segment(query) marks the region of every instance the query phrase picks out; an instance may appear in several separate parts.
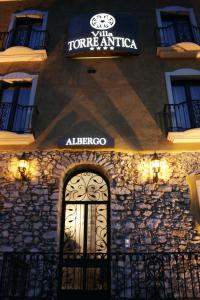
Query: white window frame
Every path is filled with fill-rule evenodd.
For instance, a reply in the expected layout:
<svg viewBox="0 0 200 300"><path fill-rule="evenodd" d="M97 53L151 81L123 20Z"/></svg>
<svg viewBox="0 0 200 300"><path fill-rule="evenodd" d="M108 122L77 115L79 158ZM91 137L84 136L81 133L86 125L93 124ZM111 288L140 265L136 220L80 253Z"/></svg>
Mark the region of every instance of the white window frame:
<svg viewBox="0 0 200 300"><path fill-rule="evenodd" d="M165 72L165 77L166 85L168 100L169 104L173 104L175 103L174 100L172 88L172 79L180 78L184 80L184 79L188 80L197 79L199 78L200 80L200 72L199 70L191 69L179 69L172 72Z"/></svg>
<svg viewBox="0 0 200 300"><path fill-rule="evenodd" d="M189 16L190 22L192 25L197 26L197 23L195 15L193 8L187 8L179 6L169 6L165 7L156 9L156 15L157 23L158 27L163 27L162 23L162 19L161 16L162 12L171 13L176 13L178 14L182 12L186 13Z"/></svg>
<svg viewBox="0 0 200 300"><path fill-rule="evenodd" d="M35 101L35 97L37 85L38 79L38 75L33 75L26 73L18 72L14 72L16 73L11 73L1 76L0 77L0 81L11 82L15 82L19 81L26 82L30 82L32 83L31 88L29 102L29 106L33 106Z"/></svg>
<svg viewBox="0 0 200 300"><path fill-rule="evenodd" d="M9 26L8 31L10 31L15 28L16 22L17 17L28 17L41 18L43 19L42 30L43 31L45 31L47 27L48 16L48 12L47 11L31 10L23 10L25 11L17 12L12 14Z"/></svg>

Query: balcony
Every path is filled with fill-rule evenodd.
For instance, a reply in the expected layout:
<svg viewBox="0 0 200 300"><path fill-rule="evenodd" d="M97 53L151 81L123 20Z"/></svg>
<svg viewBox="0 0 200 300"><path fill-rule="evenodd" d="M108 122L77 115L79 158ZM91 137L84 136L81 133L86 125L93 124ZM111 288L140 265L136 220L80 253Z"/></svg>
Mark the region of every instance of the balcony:
<svg viewBox="0 0 200 300"><path fill-rule="evenodd" d="M174 143L200 143L200 100L194 100L190 102L184 102L177 104L169 104L165 105L163 112L164 122L165 129L168 134L168 140Z"/></svg>
<svg viewBox="0 0 200 300"><path fill-rule="evenodd" d="M91 263L94 257L99 259L99 266L103 256L100 254L88 254L86 258L79 258L84 261L81 268L79 264L73 265L73 259L77 259L81 255L74 253L71 260L71 254L65 254L61 261L58 253L0 253L0 299L4 300L11 299L26 300L30 299L35 300L71 299L81 291L81 296L92 294L95 300L101 295L100 300L107 294L107 299L144 299L148 300L165 299L200 299L200 253L177 252L173 253L114 253L106 256L109 261L109 267L106 274L105 270L100 268L100 272L95 271ZM65 272L67 272L67 285L63 284L62 271L61 273L60 262L65 263ZM80 290L78 285L82 277L85 278ZM84 277L86 273L93 276Z"/></svg>
<svg viewBox="0 0 200 300"><path fill-rule="evenodd" d="M177 32L177 23L173 23L169 25L164 27L160 27L156 28L156 34L157 52L157 56L161 57L162 58L194 58L199 59L200 57L200 27L192 25L190 25L190 34L186 34L183 32Z"/></svg>
<svg viewBox="0 0 200 300"><path fill-rule="evenodd" d="M44 61L47 57L47 53L46 51L48 39L48 35L47 31L40 31L32 29L30 30L26 29L26 30L22 29L18 30L15 29L8 32L0 32L0 62L8 62L31 61Z"/></svg>
<svg viewBox="0 0 200 300"><path fill-rule="evenodd" d="M27 145L35 141L34 136L32 130L32 120L37 112L37 107L33 106L14 105L13 103L0 103L0 145Z"/></svg>

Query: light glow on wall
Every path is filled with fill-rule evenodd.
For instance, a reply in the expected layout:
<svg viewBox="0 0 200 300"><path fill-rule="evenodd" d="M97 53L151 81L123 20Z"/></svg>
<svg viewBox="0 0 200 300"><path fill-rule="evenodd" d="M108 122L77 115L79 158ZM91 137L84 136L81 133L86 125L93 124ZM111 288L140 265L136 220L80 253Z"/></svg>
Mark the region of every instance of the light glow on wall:
<svg viewBox="0 0 200 300"><path fill-rule="evenodd" d="M18 157L14 157L8 162L8 166L7 179L12 180L21 180L21 176L18 169L19 163L19 159ZM27 176L31 181L36 179L36 177L40 175L39 170L39 163L37 159L29 159L28 162Z"/></svg>
<svg viewBox="0 0 200 300"><path fill-rule="evenodd" d="M153 180L153 172L151 164L152 162L151 158L145 158L138 162L137 171L138 169L138 178L141 183L150 182L154 181ZM159 180L166 181L170 178L170 169L168 163L166 159L160 159L160 165Z"/></svg>

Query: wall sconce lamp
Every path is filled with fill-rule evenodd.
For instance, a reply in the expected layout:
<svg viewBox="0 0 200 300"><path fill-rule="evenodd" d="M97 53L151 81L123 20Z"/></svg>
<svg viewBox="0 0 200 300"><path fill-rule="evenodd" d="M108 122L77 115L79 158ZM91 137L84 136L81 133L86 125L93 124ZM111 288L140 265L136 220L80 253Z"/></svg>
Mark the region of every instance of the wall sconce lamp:
<svg viewBox="0 0 200 300"><path fill-rule="evenodd" d="M28 167L28 161L27 161L25 153L23 153L18 163L18 170L20 174L22 180L26 180L28 179L27 175Z"/></svg>
<svg viewBox="0 0 200 300"><path fill-rule="evenodd" d="M156 152L155 152L151 161L151 165L153 173L153 181L154 183L158 182L158 175L160 171L160 161Z"/></svg>

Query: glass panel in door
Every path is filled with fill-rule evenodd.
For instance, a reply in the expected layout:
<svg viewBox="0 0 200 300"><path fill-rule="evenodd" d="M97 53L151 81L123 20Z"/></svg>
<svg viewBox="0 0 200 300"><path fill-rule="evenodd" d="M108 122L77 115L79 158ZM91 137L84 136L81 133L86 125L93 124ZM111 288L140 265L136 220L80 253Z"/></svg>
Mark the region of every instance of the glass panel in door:
<svg viewBox="0 0 200 300"><path fill-rule="evenodd" d="M29 106L31 83L22 82L18 82L10 83L3 82L1 90L0 112L0 116L1 128L7 130L18 132L24 132L25 129L28 128L31 116L31 112Z"/></svg>
<svg viewBox="0 0 200 300"><path fill-rule="evenodd" d="M190 82L192 83L189 85L189 92L191 96L191 102L190 104L191 108L191 118L192 124L194 128L200 128L200 82L198 81L194 82Z"/></svg>
<svg viewBox="0 0 200 300"><path fill-rule="evenodd" d="M185 86L177 81L174 81L172 84L172 88L174 103L174 108L172 112L172 119L173 127L177 128L177 130L184 130L188 128L190 128L191 125L189 112L188 107L187 97L186 92Z"/></svg>
<svg viewBox="0 0 200 300"><path fill-rule="evenodd" d="M12 109L12 103L14 96L15 89L14 88L11 84L6 83L2 82L4 83L1 83L1 90L0 109L0 126L1 130L6 130L8 129L9 121L11 115Z"/></svg>
<svg viewBox="0 0 200 300"><path fill-rule="evenodd" d="M23 85L19 86L17 95L18 99L17 100L17 104L15 112L15 115L13 119L13 130L17 132L22 132L26 131L31 128L31 124L30 124L32 116L32 110L30 106L29 107L30 95L31 87L31 83L24 83Z"/></svg>
<svg viewBox="0 0 200 300"><path fill-rule="evenodd" d="M162 25L165 29L163 31L165 36L164 37L165 41L170 45L171 45L182 42L192 42L194 41L192 29L190 22L189 16L188 15L170 14L164 14L161 16L162 20Z"/></svg>
<svg viewBox="0 0 200 300"><path fill-rule="evenodd" d="M104 179L97 174L90 172L76 174L67 184L65 192L65 211L64 230L63 249L62 278L61 287L62 291L83 291L87 292L96 291L103 291L108 290L109 283L108 260L108 188Z"/></svg>
<svg viewBox="0 0 200 300"><path fill-rule="evenodd" d="M16 23L12 38L12 46L23 46L35 49L39 48L41 33L43 20L41 18L21 17L17 17L16 19Z"/></svg>

